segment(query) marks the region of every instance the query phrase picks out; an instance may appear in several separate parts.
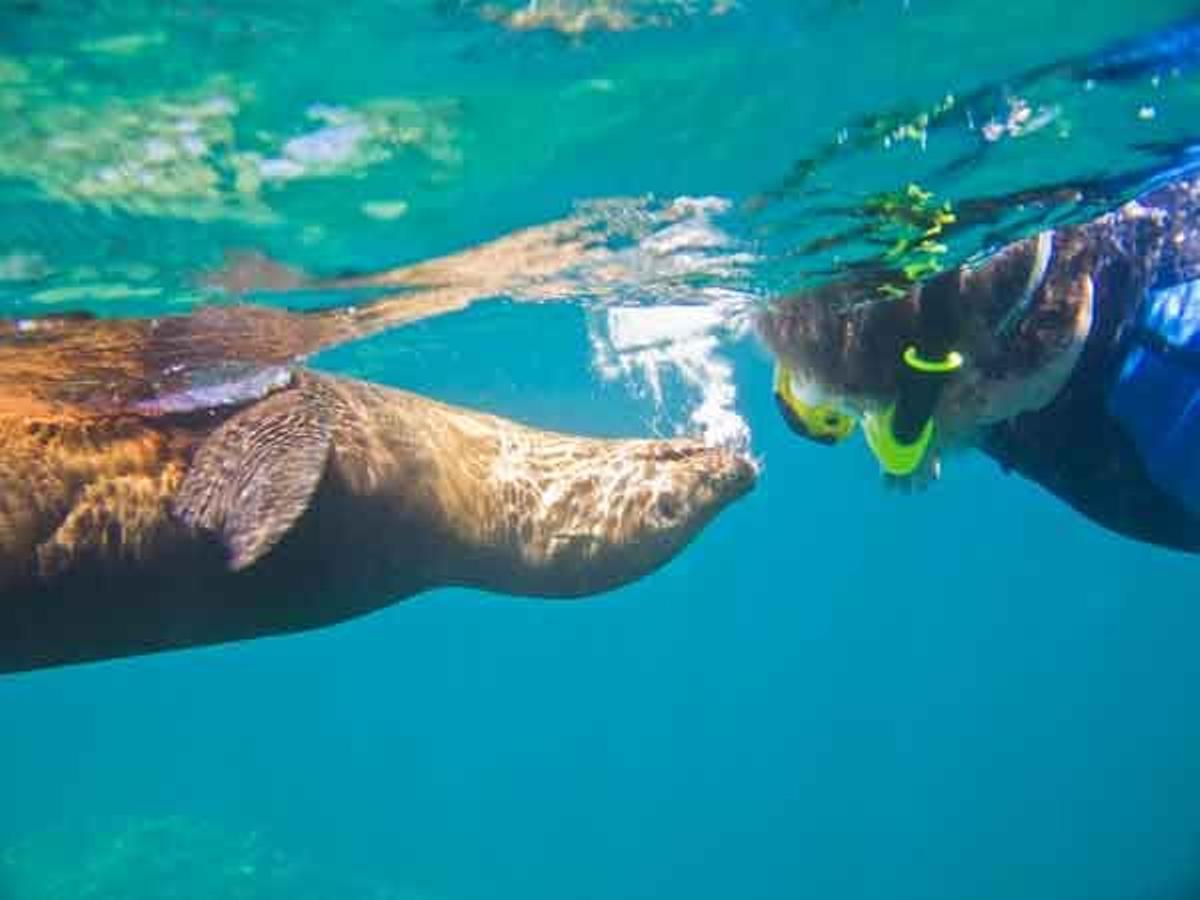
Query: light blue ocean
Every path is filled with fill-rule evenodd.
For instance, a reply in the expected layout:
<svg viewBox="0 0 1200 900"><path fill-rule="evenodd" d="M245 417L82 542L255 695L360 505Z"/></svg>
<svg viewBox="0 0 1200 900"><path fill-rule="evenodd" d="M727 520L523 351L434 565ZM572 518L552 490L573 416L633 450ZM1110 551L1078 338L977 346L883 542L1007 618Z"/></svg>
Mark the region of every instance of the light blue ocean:
<svg viewBox="0 0 1200 900"><path fill-rule="evenodd" d="M0 900L389 900L1186 900L1200 896L1200 608L1196 559L1116 538L978 454L950 458L936 487L913 497L887 491L861 438L833 451L795 439L773 408L770 357L739 324L755 306L880 252L860 235L814 245L852 229L868 196L916 185L955 206L1060 182L1103 183L1156 166L1199 134L1200 74L1177 62L1119 80L1086 74L1097 53L1192 15L1186 2L1044 4L915 0L342 0L336 3L0 0L0 311L10 316L85 309L104 315L161 314L228 299L202 280L232 251L256 251L316 274L375 271L472 246L520 228L579 215L628 252L617 275L583 272L569 296L532 304L504 297L321 355L315 365L558 430L621 436L698 432L748 445L764 466L760 483L668 566L629 587L580 602L548 602L444 589L320 632L0 678ZM1082 208L1011 205L950 241L948 262ZM261 302L338 303L346 297L311 293Z"/></svg>

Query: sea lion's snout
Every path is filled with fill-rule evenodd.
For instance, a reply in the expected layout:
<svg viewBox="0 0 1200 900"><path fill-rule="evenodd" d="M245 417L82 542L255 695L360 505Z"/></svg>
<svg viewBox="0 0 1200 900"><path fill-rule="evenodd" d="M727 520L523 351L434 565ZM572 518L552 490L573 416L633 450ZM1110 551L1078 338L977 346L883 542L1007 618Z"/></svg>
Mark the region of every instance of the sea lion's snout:
<svg viewBox="0 0 1200 900"><path fill-rule="evenodd" d="M658 569L682 551L725 507L748 492L757 481L757 466L747 455L688 439L620 443L609 446L613 452L598 466L600 488L586 508L588 520L580 530L588 535L587 541L567 540L553 545L549 561L568 586L563 592L574 596L625 584Z"/></svg>
<svg viewBox="0 0 1200 900"><path fill-rule="evenodd" d="M724 448L710 446L698 441L667 442L661 453L663 461L668 465L678 462L682 471L676 476L682 483L678 490L702 513L707 505L714 505L714 513L726 504L741 497L753 487L757 479L758 467L750 457L743 453ZM664 500L660 497L660 506Z"/></svg>
<svg viewBox="0 0 1200 900"><path fill-rule="evenodd" d="M644 460L646 464L641 488L628 496L630 515L625 519L634 525L626 540L665 557L675 552L694 537L723 508L748 492L757 481L758 467L746 454L686 439L678 439L648 444Z"/></svg>

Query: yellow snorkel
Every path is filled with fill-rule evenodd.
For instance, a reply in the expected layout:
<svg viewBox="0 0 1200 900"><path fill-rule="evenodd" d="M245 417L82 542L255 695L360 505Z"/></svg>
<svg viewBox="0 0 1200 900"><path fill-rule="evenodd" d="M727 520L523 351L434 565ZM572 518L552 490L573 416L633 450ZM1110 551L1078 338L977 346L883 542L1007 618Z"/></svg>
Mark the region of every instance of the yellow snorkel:
<svg viewBox="0 0 1200 900"><path fill-rule="evenodd" d="M784 366L777 363L774 378L774 396L778 407L786 423L792 431L798 435L823 444L836 444L848 437L855 427L854 419L829 403L809 402L801 397L796 389L792 372Z"/></svg>
<svg viewBox="0 0 1200 900"><path fill-rule="evenodd" d="M902 352L896 377L896 400L882 412L864 415L863 429L869 446L886 474L895 477L910 476L917 472L925 461L937 435L934 414L945 386L964 365L963 355L953 348L961 336L959 279L957 273L949 272L920 284L917 290L917 320L913 343Z"/></svg>
<svg viewBox="0 0 1200 900"><path fill-rule="evenodd" d="M909 346L903 353L897 400L882 413L869 413L864 416L863 429L868 444L885 473L899 477L913 475L923 462L937 430L932 416L948 379L962 367L964 360L960 353L952 350L939 358L928 358L922 355L915 346Z"/></svg>

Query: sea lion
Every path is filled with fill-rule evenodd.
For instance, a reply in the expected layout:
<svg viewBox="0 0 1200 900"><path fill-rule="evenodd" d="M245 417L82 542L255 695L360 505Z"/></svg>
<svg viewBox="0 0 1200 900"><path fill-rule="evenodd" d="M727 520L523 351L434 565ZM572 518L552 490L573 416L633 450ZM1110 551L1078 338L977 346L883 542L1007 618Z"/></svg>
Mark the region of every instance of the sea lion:
<svg viewBox="0 0 1200 900"><path fill-rule="evenodd" d="M476 268L499 251L490 245L462 255L387 274L385 283L409 285L410 292L363 306L303 313L246 304L206 306L190 314L150 319L98 319L71 315L0 321L0 672L12 672L309 629L353 617L440 585L462 585L519 595L576 597L616 587L644 575L670 559L722 508L752 487L756 469L745 455L693 440L603 440L549 433L398 390L306 369L299 362L317 350L385 328L463 307L473 298L512 287ZM547 281L574 257L570 236L552 228L504 239L508 251L526 241L537 252L496 264L515 279Z"/></svg>

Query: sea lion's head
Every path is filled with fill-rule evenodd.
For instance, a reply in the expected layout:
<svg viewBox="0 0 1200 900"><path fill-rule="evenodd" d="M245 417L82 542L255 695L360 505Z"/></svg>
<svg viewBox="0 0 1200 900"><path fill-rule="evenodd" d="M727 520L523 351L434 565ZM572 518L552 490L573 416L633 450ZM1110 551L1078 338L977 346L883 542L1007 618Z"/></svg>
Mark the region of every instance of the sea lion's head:
<svg viewBox="0 0 1200 900"><path fill-rule="evenodd" d="M747 455L689 439L611 441L540 435L536 447L528 444L497 467L504 484L497 484L509 510L502 544L515 549L520 563L488 568L487 584L510 592L565 596L577 596L614 588L643 576L665 564L681 550L725 507L749 491L757 479L757 466Z"/></svg>

